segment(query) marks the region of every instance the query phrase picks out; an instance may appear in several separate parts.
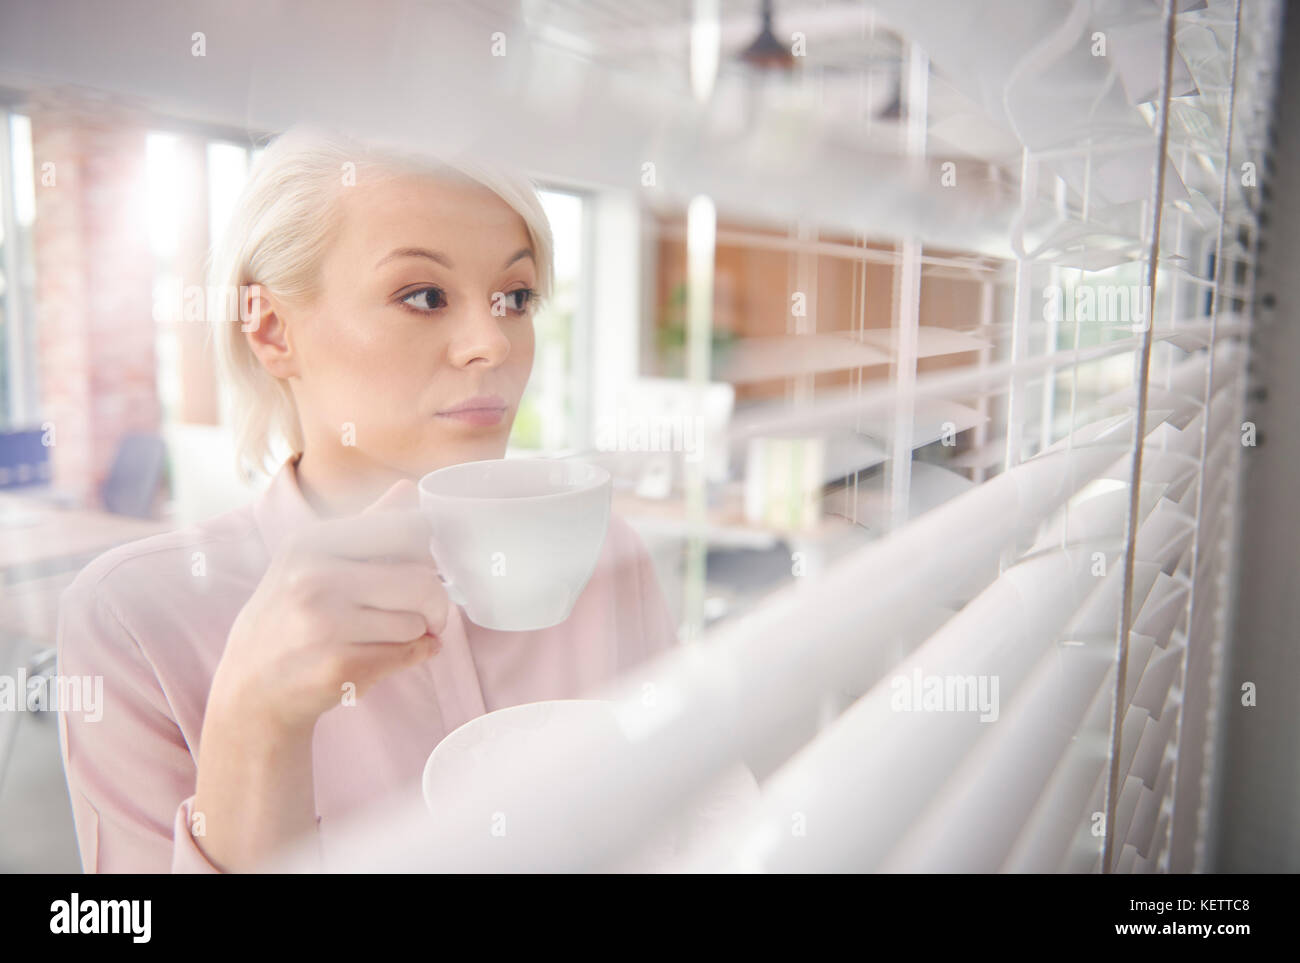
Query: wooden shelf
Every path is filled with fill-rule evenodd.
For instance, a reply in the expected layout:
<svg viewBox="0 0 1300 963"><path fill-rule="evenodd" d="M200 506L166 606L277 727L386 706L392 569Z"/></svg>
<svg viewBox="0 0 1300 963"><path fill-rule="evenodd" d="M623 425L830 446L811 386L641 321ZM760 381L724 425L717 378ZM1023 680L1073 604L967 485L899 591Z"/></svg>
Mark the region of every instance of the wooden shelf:
<svg viewBox="0 0 1300 963"><path fill-rule="evenodd" d="M730 490L721 505L711 506L706 510L703 536L711 544L742 548L767 549L782 541L796 540L802 542L819 541L838 535L855 527L849 520L833 515L823 516L814 528L802 532L751 524L744 516L742 493ZM614 491L612 509L640 531L671 537L688 537L691 533L684 498L679 494L667 499L647 499L625 492Z"/></svg>

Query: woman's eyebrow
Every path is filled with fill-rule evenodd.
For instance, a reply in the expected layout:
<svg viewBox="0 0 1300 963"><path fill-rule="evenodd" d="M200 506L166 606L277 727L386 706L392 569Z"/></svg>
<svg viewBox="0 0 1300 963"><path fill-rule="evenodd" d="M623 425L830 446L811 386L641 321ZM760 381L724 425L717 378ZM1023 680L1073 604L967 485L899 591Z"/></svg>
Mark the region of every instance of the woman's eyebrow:
<svg viewBox="0 0 1300 963"><path fill-rule="evenodd" d="M444 255L427 249L414 247L396 249L381 259L376 265L376 268L392 260L404 257L420 257L432 260L450 269L454 268L451 260Z"/></svg>
<svg viewBox="0 0 1300 963"><path fill-rule="evenodd" d="M508 268L513 264L521 259L526 257L535 261L535 257L531 248L523 248L518 251L506 261L504 268Z"/></svg>
<svg viewBox="0 0 1300 963"><path fill-rule="evenodd" d="M405 257L420 257L432 260L449 269L455 269L452 261L441 253L427 249L415 247L397 248L381 259L376 265L377 268L394 259ZM504 265L505 269L525 257L536 261L531 248L522 248L507 259Z"/></svg>

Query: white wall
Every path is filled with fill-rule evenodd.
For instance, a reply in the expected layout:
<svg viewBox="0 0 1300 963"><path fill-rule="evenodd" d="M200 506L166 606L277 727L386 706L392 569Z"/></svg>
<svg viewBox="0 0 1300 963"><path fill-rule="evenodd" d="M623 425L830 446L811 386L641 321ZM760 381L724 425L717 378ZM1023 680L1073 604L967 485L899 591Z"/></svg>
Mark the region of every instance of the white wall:
<svg viewBox="0 0 1300 963"><path fill-rule="evenodd" d="M1220 767L1215 787L1221 801L1216 847L1208 868L1217 872L1300 872L1300 759L1295 746L1300 727L1300 583L1300 511L1295 480L1300 477L1300 433L1295 426L1300 399L1300 276L1292 263L1300 243L1300 6L1290 5L1275 126L1273 175L1265 181L1272 196L1264 201L1268 219L1256 294L1275 298L1275 310L1257 304L1251 366L1252 385L1267 389L1267 397L1248 406L1246 417L1258 426L1258 446L1246 449L1236 622L1230 634L1221 717ZM1252 681L1257 689L1257 705L1248 708L1241 705L1241 685Z"/></svg>

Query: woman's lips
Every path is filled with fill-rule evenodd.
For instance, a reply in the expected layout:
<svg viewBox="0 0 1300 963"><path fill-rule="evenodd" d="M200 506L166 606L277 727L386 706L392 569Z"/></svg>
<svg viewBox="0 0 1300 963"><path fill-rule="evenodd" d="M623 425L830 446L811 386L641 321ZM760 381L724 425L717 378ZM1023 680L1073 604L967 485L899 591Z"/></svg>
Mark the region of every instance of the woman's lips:
<svg viewBox="0 0 1300 963"><path fill-rule="evenodd" d="M462 403L438 413L440 417L451 418L473 425L486 426L497 424L502 420L507 409L505 400L497 395L480 395L471 398Z"/></svg>
<svg viewBox="0 0 1300 963"><path fill-rule="evenodd" d="M500 422L504 416L506 410L503 406L499 408L476 408L445 412L440 412L439 417L454 419L466 423L478 426L487 426L494 425Z"/></svg>

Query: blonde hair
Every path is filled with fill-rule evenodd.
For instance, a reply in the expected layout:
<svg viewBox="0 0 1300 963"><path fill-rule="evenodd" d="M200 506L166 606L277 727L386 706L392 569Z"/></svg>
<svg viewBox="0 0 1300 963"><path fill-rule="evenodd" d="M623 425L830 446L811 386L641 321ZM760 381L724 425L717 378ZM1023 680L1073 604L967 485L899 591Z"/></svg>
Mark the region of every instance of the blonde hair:
<svg viewBox="0 0 1300 963"><path fill-rule="evenodd" d="M339 133L298 126L279 136L266 147L242 192L228 226L209 257L208 292L223 292L212 324L216 355L228 385L234 426L236 468L246 479L274 471L276 442L287 445L291 453L302 452L304 444L298 413L288 383L267 373L249 347L240 321L244 287L256 283L288 301L309 300L318 290L320 265L337 227L337 201L346 177L358 178L364 173L425 173L470 180L487 187L519 213L527 229L537 265L539 304L550 297L554 284L552 232L535 185L523 174L478 160L421 156L368 146Z"/></svg>

